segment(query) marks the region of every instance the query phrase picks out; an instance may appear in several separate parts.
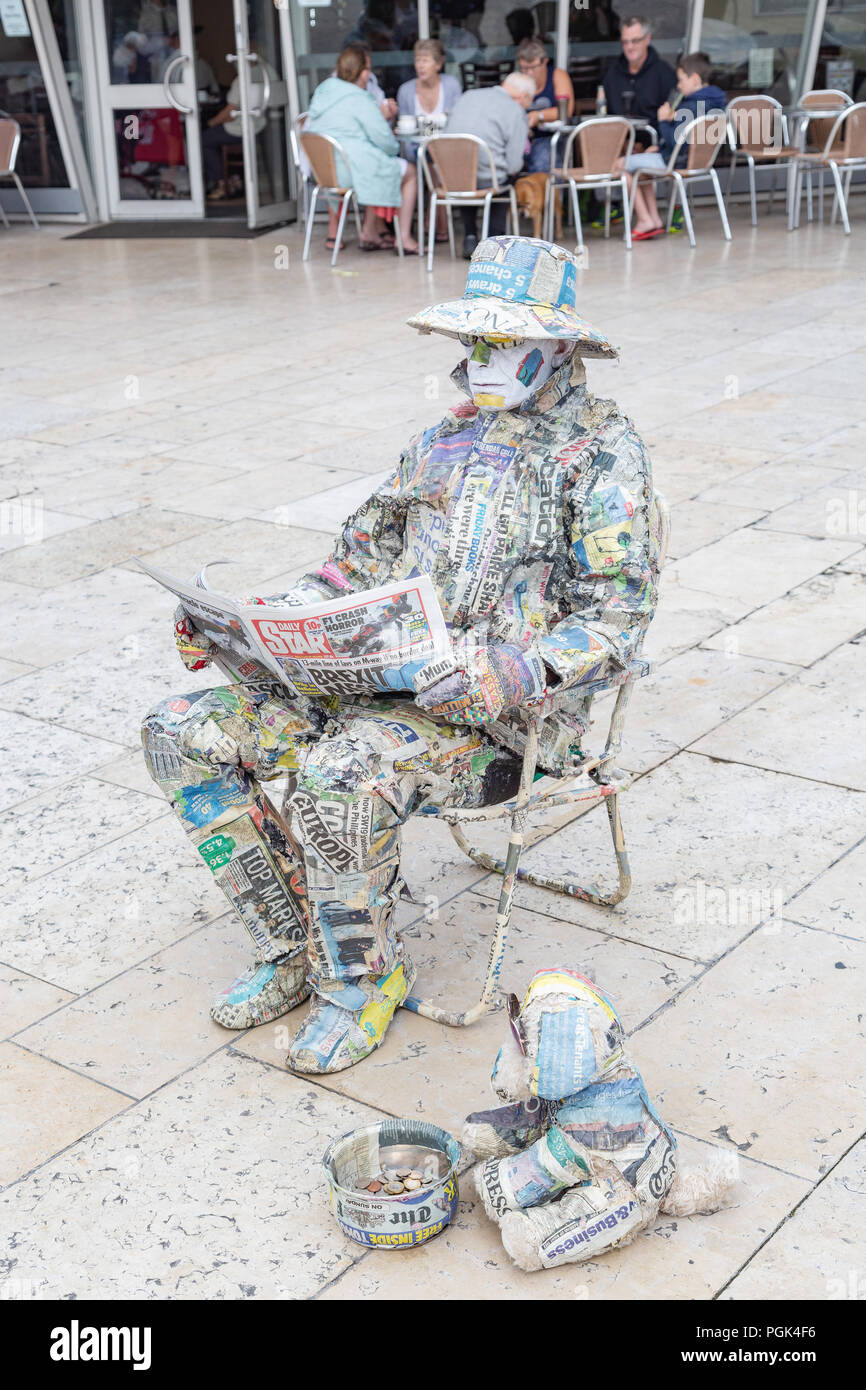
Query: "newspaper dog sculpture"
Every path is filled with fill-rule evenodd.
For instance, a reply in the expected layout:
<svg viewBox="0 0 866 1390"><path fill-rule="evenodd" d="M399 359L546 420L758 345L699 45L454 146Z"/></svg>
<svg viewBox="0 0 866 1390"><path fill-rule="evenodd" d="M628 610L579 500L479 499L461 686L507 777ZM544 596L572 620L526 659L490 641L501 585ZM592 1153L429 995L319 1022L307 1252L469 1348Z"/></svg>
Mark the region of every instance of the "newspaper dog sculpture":
<svg viewBox="0 0 866 1390"><path fill-rule="evenodd" d="M400 831L408 816L435 807L479 807L505 801L519 785L520 759L489 726L503 727L554 687L568 692L543 727L538 766L557 776L580 766L590 704L581 686L629 663L655 611L658 565L650 524L652 493L650 462L640 437L612 400L595 399L586 388L583 357L614 357L617 351L575 311L576 263L569 252L546 242L501 236L484 240L473 255L464 298L428 307L409 321L417 330L445 334L469 349L453 379L467 398L408 443L393 474L343 525L329 559L286 594L255 602L290 613L296 605L354 603L368 592L419 576L431 586L451 646L445 664L411 662L355 695L336 683L324 700L310 680L280 680L252 654L227 685L165 700L145 718L142 737L149 770L254 943L255 961L214 1003L211 1016L225 1028L246 1028L283 1015L313 993L310 1013L292 1042L288 1063L296 1072L330 1072L354 1065L381 1043L393 1015L411 990L415 970L392 921L401 892ZM175 638L187 668L198 671L219 655L208 626L201 632L182 607ZM343 645L360 667L376 659L378 617L360 625ZM288 772L295 780L287 821L275 813L260 784ZM236 624L239 633L252 631L248 603ZM400 625L402 609L389 605L388 622Z"/></svg>
<svg viewBox="0 0 866 1390"><path fill-rule="evenodd" d="M518 1266L529 1271L588 1260L630 1241L662 1212L678 1216L719 1209L737 1178L737 1156L717 1149L706 1166L684 1174L678 1163L675 1138L650 1103L640 1074L627 1058L621 1021L606 996L586 978L568 969L537 972L520 1009L511 995L512 1028L496 1059L491 1080L498 1098L518 1103L468 1116L462 1139L477 1157L487 1159L475 1171L476 1186L488 1216L499 1223L504 1248Z"/></svg>

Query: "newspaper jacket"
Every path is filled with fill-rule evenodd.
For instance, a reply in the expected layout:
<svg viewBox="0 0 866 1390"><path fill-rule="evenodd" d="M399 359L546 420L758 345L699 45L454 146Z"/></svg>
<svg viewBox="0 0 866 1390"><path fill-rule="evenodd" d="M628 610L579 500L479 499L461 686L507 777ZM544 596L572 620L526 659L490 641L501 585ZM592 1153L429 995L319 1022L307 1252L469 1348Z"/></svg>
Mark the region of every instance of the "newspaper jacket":
<svg viewBox="0 0 866 1390"><path fill-rule="evenodd" d="M373 587L423 571L433 580L458 653L477 644L507 643L539 652L554 684L573 685L574 693L546 723L539 759L550 771L563 773L580 760L589 704L580 686L603 675L610 665L626 666L638 650L656 603L658 567L650 520L652 496L651 465L643 442L612 401L596 399L587 391L582 361L575 355L515 411L480 412L470 400L449 411L441 422L417 435L406 448L394 473L345 524L329 560L314 580L333 589ZM452 378L469 394L463 365Z"/></svg>

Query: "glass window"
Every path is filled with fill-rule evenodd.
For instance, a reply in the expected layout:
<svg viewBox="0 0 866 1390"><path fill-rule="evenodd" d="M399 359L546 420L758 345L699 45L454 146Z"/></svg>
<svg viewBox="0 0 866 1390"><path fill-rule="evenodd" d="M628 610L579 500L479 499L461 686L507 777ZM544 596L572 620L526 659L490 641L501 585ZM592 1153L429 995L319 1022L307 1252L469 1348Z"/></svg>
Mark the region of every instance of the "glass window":
<svg viewBox="0 0 866 1390"><path fill-rule="evenodd" d="M69 188L69 181L32 34L21 34L19 29L28 25L8 25L13 32L8 34L0 18L0 111L13 117L21 127L22 138L18 154L16 170L25 188ZM11 185L3 184L3 194L7 192ZM12 195L17 202L17 192Z"/></svg>
<svg viewBox="0 0 866 1390"><path fill-rule="evenodd" d="M290 11L297 66L301 107L306 110L315 87L333 72L339 52L348 41L359 41L368 45L372 52L373 72L385 95L393 97L401 83L415 76L412 49L418 37L418 18L415 0L337 0L334 4L314 5L291 0Z"/></svg>
<svg viewBox="0 0 866 1390"><path fill-rule="evenodd" d="M178 18L176 6L168 0L104 0L111 84L120 85L160 82L168 61L178 52Z"/></svg>
<svg viewBox="0 0 866 1390"><path fill-rule="evenodd" d="M729 98L750 93L760 93L772 96L784 105L790 105L796 98L796 75L805 26L807 0L705 0L701 46L714 62L713 80L726 91Z"/></svg>
<svg viewBox="0 0 866 1390"><path fill-rule="evenodd" d="M171 107L161 109L141 108L114 111L114 130L120 194L122 200L189 199L192 194L187 156L185 124L182 116Z"/></svg>
<svg viewBox="0 0 866 1390"><path fill-rule="evenodd" d="M632 64L640 62L641 66L653 60L653 53L673 70L678 56L683 52L690 8L688 0L639 0L633 5L618 4L615 11L611 0L590 0L583 8L571 0L569 16L569 72L572 78L578 115L594 111L598 86L611 67L625 65L626 73ZM635 12L649 20L651 31L646 57L637 49L624 50L620 37L620 16L624 17ZM632 114L636 98L629 87L618 84L625 98L623 109L609 114ZM634 111L645 119L655 119L655 112ZM675 83L671 77L669 90L654 105L661 105Z"/></svg>
<svg viewBox="0 0 866 1390"><path fill-rule="evenodd" d="M851 0L829 0L813 86L817 88L825 87L844 91L856 101L866 100L866 2L851 3Z"/></svg>

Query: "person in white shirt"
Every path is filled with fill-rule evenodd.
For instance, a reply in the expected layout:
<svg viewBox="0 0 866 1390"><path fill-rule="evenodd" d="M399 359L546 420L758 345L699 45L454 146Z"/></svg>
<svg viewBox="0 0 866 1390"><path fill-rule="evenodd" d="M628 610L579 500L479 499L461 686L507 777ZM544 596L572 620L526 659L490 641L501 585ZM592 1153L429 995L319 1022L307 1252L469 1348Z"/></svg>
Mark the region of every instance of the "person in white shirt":
<svg viewBox="0 0 866 1390"><path fill-rule="evenodd" d="M242 141L243 122L240 112L241 99L239 78L236 76L228 92L225 105L208 123L202 137L202 148L206 186L210 199L222 199L228 195L222 175L222 148L227 145L239 145ZM261 87L263 83L262 70L266 69L269 80L273 84L279 80L274 70L260 57L258 62L249 66L249 79L254 88ZM257 137L265 127L266 117L263 113L252 120L254 133ZM260 97L256 94L253 98L255 106L261 106Z"/></svg>

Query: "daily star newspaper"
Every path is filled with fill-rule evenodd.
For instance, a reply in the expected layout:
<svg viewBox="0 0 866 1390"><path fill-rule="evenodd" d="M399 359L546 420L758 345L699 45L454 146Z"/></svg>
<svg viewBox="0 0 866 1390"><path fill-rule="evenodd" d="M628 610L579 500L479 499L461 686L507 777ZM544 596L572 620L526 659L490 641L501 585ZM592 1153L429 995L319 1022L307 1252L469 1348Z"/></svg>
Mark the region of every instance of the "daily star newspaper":
<svg viewBox="0 0 866 1390"><path fill-rule="evenodd" d="M433 660L448 660L452 645L438 599L428 575L418 575L386 586L345 595L326 602L303 606L244 604L206 588L204 568L195 581L186 582L135 557L142 570L179 598L197 630L220 650L219 665L234 679L251 683L275 674L291 693L310 696L412 690L412 675Z"/></svg>

